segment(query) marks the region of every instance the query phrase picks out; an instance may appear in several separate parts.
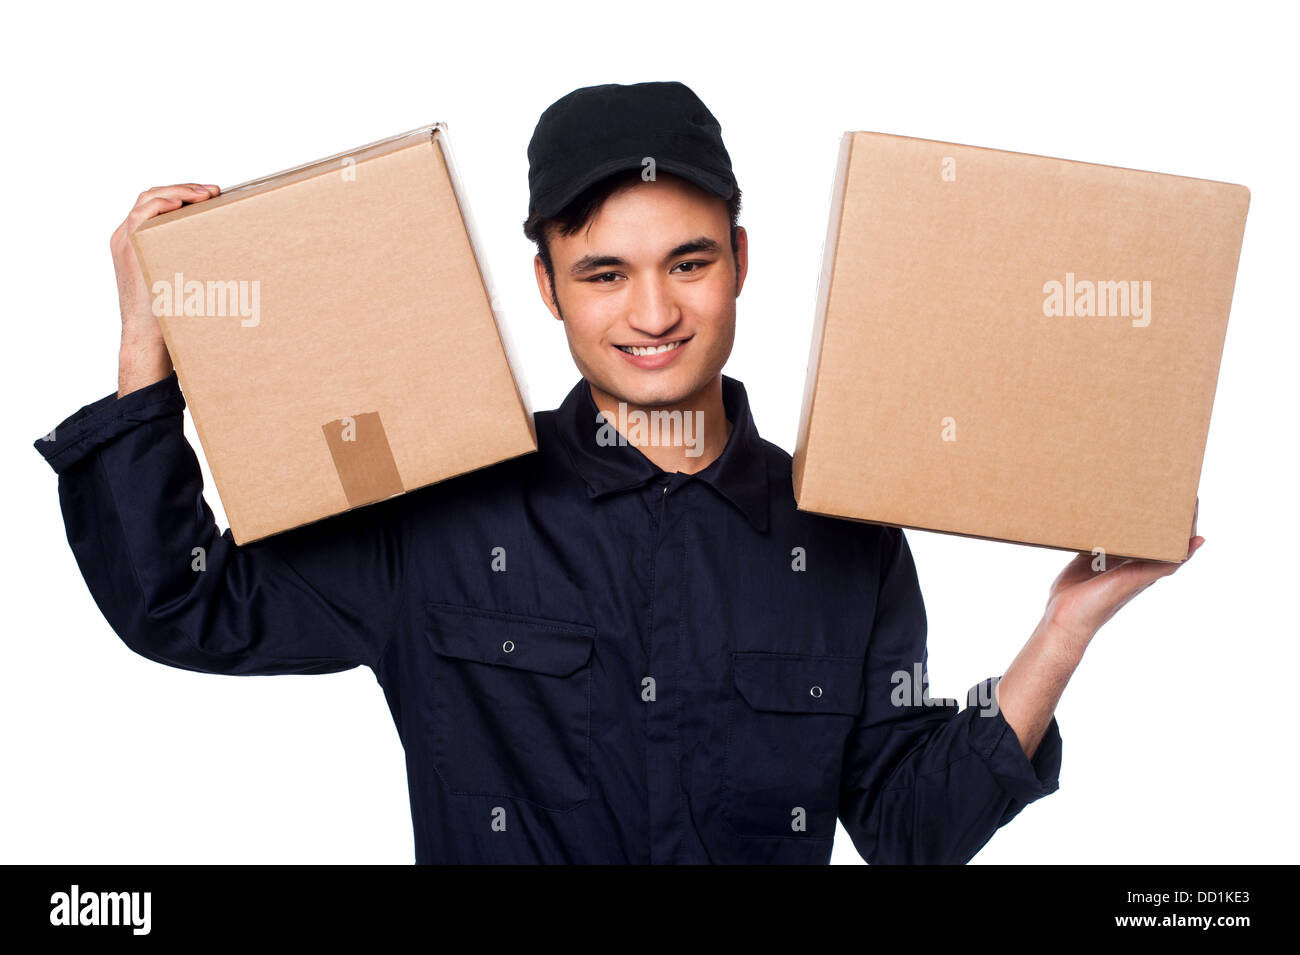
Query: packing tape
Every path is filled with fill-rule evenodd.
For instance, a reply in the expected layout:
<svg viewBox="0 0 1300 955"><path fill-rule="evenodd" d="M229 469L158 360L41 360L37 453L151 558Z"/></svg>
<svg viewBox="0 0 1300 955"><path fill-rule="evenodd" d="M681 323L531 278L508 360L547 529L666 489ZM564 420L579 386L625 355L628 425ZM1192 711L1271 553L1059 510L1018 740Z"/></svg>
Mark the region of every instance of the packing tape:
<svg viewBox="0 0 1300 955"><path fill-rule="evenodd" d="M336 470L350 507L357 507L385 499L404 492L404 488L378 412L369 412L327 422L322 427Z"/></svg>

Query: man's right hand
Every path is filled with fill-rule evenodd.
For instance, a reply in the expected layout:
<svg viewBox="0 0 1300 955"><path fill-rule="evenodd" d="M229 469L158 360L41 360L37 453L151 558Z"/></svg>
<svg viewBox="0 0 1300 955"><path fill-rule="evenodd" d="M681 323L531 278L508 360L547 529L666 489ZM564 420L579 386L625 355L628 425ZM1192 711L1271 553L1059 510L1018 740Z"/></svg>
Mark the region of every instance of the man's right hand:
<svg viewBox="0 0 1300 955"><path fill-rule="evenodd" d="M141 224L157 215L216 196L220 191L219 186L186 183L148 189L140 194L134 207L112 236L110 242L117 282L122 323L122 335L119 353L119 397L163 379L172 372L172 365L157 317L153 314L151 293L147 286L130 237Z"/></svg>

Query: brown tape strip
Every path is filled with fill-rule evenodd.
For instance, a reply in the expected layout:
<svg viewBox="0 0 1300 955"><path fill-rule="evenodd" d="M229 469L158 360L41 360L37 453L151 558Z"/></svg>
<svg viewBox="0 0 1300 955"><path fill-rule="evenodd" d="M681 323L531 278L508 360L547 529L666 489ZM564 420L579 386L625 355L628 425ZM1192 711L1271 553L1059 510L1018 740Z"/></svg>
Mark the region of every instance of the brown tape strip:
<svg viewBox="0 0 1300 955"><path fill-rule="evenodd" d="M322 427L338 475L350 507L357 507L394 496L405 490L388 442L378 412L369 412L327 422Z"/></svg>

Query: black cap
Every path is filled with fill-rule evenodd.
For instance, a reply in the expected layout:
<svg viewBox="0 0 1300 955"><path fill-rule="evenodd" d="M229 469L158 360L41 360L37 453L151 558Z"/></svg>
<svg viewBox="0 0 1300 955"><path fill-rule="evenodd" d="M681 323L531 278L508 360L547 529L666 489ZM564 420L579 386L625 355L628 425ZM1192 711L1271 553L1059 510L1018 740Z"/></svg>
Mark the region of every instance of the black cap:
<svg viewBox="0 0 1300 955"><path fill-rule="evenodd" d="M693 91L678 81L629 84L607 84L577 89L553 103L540 117L528 147L530 200L529 213L552 217L588 187L611 174L633 168L642 168L647 157L654 159L654 168L682 177L722 199L730 199L738 188L717 120Z"/></svg>

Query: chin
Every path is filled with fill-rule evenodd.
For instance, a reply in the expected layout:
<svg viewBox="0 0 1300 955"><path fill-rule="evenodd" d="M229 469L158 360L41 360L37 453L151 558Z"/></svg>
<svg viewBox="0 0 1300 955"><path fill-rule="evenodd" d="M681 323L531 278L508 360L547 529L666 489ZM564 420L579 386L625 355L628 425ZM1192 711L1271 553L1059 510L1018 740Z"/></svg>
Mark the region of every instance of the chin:
<svg viewBox="0 0 1300 955"><path fill-rule="evenodd" d="M702 384L697 375L681 369L674 369L671 374L630 371L625 371L614 380L614 388L606 389L610 394L617 394L619 399L631 404L646 406L669 405L683 401L699 390Z"/></svg>

